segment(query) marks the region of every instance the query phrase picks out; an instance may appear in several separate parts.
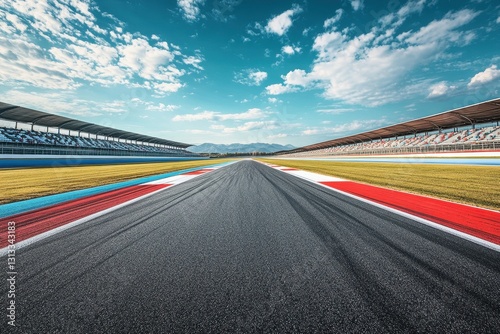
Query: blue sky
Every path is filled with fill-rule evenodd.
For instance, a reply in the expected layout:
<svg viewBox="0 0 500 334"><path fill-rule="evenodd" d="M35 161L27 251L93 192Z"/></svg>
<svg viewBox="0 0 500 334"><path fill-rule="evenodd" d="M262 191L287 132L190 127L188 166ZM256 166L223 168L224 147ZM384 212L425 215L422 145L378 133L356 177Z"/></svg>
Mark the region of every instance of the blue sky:
<svg viewBox="0 0 500 334"><path fill-rule="evenodd" d="M500 80L500 4L496 1L415 0L411 1L325 0L291 1L232 0L106 1L69 0L37 1L0 0L0 101L32 108L112 127L188 143L236 143L267 142L302 146L400 122L499 97Z"/></svg>

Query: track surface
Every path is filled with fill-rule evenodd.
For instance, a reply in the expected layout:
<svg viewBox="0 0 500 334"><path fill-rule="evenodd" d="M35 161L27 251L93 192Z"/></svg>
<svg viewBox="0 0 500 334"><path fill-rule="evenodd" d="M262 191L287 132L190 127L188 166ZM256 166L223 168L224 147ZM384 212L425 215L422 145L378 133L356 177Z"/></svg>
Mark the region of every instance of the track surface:
<svg viewBox="0 0 500 334"><path fill-rule="evenodd" d="M251 332L361 332L380 333L395 332L498 333L500 329L500 254L488 249L302 180L251 161L242 161L179 185L19 250L15 257L17 270L16 323L18 332L51 333L171 332L192 333ZM1 291L4 306L7 292L4 284ZM0 328L7 329L6 319Z"/></svg>

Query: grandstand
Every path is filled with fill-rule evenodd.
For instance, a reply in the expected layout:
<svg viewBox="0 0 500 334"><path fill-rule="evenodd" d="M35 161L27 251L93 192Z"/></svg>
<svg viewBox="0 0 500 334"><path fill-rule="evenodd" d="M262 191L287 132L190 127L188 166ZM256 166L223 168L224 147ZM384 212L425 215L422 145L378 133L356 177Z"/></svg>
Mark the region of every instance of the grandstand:
<svg viewBox="0 0 500 334"><path fill-rule="evenodd" d="M276 152L277 155L289 157L338 156L347 155L366 155L443 152L493 150L500 152L500 99L495 99L477 104L414 120L370 131L306 146L288 151Z"/></svg>
<svg viewBox="0 0 500 334"><path fill-rule="evenodd" d="M0 102L0 155L77 155L94 156L169 157L196 158L201 156L185 149L192 145L116 129L52 114Z"/></svg>

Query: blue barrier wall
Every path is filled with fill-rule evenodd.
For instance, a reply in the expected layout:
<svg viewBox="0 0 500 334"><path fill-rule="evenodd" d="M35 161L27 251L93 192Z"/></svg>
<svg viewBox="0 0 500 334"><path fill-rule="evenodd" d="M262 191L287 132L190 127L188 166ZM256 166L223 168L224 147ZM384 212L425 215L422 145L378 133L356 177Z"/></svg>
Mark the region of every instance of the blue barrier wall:
<svg viewBox="0 0 500 334"><path fill-rule="evenodd" d="M105 192L141 184L148 182L159 180L163 178L179 175L189 172L200 170L200 169L231 164L232 162L221 163L217 164L210 164L207 160L207 165L171 172L155 175L142 177L126 181L83 189L51 195L0 205L0 218L6 217L41 208L67 201L89 196L100 194Z"/></svg>

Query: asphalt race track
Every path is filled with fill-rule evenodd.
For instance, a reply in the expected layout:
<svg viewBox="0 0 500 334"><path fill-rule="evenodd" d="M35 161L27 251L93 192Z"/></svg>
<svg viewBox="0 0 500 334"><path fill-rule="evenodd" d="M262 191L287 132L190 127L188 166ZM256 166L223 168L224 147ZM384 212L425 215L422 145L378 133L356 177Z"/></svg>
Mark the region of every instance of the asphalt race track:
<svg viewBox="0 0 500 334"><path fill-rule="evenodd" d="M287 332L368 333L408 332L443 333L500 333L500 253L491 250L273 169L259 163L245 160L201 176L21 249L16 253L17 279L16 310L16 330L29 333L224 333L283 333ZM2 298L6 299L7 287L6 283L2 287Z"/></svg>

